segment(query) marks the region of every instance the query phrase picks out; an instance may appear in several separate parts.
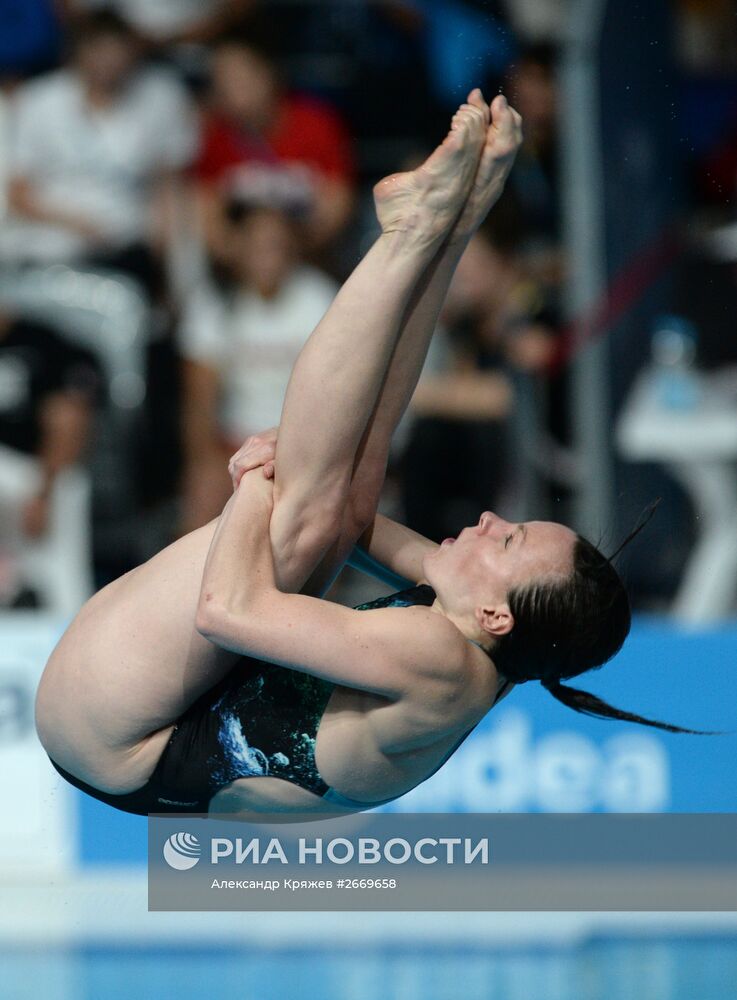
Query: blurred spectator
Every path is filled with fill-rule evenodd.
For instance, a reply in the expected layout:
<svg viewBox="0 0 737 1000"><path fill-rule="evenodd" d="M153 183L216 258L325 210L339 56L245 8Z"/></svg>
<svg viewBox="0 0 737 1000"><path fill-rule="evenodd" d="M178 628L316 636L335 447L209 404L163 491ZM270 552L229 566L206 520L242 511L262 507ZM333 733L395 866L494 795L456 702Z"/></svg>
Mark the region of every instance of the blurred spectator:
<svg viewBox="0 0 737 1000"><path fill-rule="evenodd" d="M274 208L233 206L227 228L228 287L198 294L186 314L181 335L181 348L184 358L184 428L185 462L183 530L191 530L219 513L231 489L226 460L250 433L278 424L291 369L307 337L322 318L338 288L324 273L301 262L297 225L286 212Z"/></svg>
<svg viewBox="0 0 737 1000"><path fill-rule="evenodd" d="M182 44L208 43L236 24L257 4L259 0L68 0L69 5L81 11L103 7L111 7L133 26L146 44L157 49L163 49Z"/></svg>
<svg viewBox="0 0 737 1000"><path fill-rule="evenodd" d="M477 234L464 255L451 288L444 317L450 338L451 353L443 371L424 375L411 402L415 418L404 460L404 506L408 525L436 540L455 534L474 517L473 511L501 503L512 469L506 425L514 407L514 372L535 376L545 373L555 354L556 337L552 328L545 295L527 274L518 258L488 229Z"/></svg>
<svg viewBox="0 0 737 1000"><path fill-rule="evenodd" d="M719 73L737 68L737 25L735 21L734 0L678 0L676 24L677 49L681 62L688 71L701 73Z"/></svg>
<svg viewBox="0 0 737 1000"><path fill-rule="evenodd" d="M301 176L308 176L313 190L314 207L308 220L306 234L311 248L325 247L346 227L352 210L354 187L353 151L349 135L337 114L328 106L313 98L287 91L278 67L266 50L250 40L231 38L220 42L213 51L210 109L205 116L201 148L196 166L206 241L216 255L223 253L223 206L243 167L257 163L298 170Z"/></svg>
<svg viewBox="0 0 737 1000"><path fill-rule="evenodd" d="M520 371L533 374L546 372L556 353L555 317L546 289L532 278L512 234L508 234L492 220L473 239L459 265L448 301L446 319L465 332L466 351L471 348L484 368L508 365Z"/></svg>
<svg viewBox="0 0 737 1000"><path fill-rule="evenodd" d="M281 65L285 66L293 89L322 97L349 117L361 179L369 186L392 169L415 149L434 143L448 123L447 108L437 109L427 56L426 17L410 0L351 0L351 4L288 3L288 16L279 19L277 42ZM411 114L397 114L397 94L404 108L411 109Z"/></svg>
<svg viewBox="0 0 737 1000"><path fill-rule="evenodd" d="M61 471L79 461L88 442L93 405L99 390L99 371L89 353L70 345L51 330L34 322L26 321L0 311L0 604L15 599L22 582L18 580L14 558L24 538L37 538L46 532L51 495L56 478Z"/></svg>
<svg viewBox="0 0 737 1000"><path fill-rule="evenodd" d="M196 139L187 101L178 83L162 72L139 68L139 45L130 28L112 11L100 11L78 20L73 27L70 66L21 87L12 108L8 201L11 214L0 235L0 257L11 263L93 262L133 273L150 291L155 285L156 259L153 250L162 246L174 179L191 157Z"/></svg>
<svg viewBox="0 0 737 1000"><path fill-rule="evenodd" d="M561 210L558 171L558 133L557 128L558 96L555 69L555 51L548 46L541 45L525 49L510 68L505 86L510 101L523 117L525 137L505 194L503 211L508 214L529 261L540 266L545 278L557 282L562 279L560 246L561 230Z"/></svg>

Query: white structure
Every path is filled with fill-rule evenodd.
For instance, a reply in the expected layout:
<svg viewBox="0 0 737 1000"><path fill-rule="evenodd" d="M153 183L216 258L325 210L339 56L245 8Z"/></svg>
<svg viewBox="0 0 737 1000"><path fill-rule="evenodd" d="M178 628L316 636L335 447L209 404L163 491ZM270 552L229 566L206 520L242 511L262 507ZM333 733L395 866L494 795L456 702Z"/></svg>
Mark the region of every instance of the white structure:
<svg viewBox="0 0 737 1000"><path fill-rule="evenodd" d="M662 462L686 490L694 506L699 525L699 539L690 558L673 605L673 612L680 620L693 624L718 620L732 610L737 592L737 443L737 381L734 374L694 375L700 390L700 402L695 407L679 410L665 408L658 398L656 379L647 371L637 381L619 420L617 438L621 453L630 461Z"/></svg>

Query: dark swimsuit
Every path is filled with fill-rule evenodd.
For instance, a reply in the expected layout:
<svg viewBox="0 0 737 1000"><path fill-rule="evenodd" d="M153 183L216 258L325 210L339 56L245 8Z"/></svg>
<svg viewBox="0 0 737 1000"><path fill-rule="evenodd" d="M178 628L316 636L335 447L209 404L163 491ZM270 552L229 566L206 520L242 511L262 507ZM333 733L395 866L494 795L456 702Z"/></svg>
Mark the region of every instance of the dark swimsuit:
<svg viewBox="0 0 737 1000"><path fill-rule="evenodd" d="M317 733L327 703L336 685L313 676L244 656L220 683L203 694L177 721L152 775L143 787L126 795L103 792L81 781L52 761L53 766L69 783L93 797L122 810L136 814L192 812L206 814L210 801L217 792L237 779L254 776L272 776L286 780L316 794L332 804L363 810L391 801L399 795L376 802L360 802L342 795L327 785L317 769L314 752ZM359 606L357 611L389 607L432 606L436 595L429 585L420 585ZM440 768L473 730L469 730L442 759L432 774Z"/></svg>

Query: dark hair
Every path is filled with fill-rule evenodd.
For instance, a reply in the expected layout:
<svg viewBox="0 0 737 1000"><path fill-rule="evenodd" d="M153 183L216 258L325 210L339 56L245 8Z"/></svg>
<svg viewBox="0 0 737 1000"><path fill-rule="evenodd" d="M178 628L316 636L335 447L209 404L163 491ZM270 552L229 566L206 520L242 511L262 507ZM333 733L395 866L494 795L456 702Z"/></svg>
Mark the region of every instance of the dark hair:
<svg viewBox="0 0 737 1000"><path fill-rule="evenodd" d="M128 41L135 42L139 41L139 35L133 26L110 7L104 7L87 13L78 15L71 21L69 31L69 43L74 51L82 44L86 44L104 36L114 36Z"/></svg>
<svg viewBox="0 0 737 1000"><path fill-rule="evenodd" d="M211 45L214 51L224 48L231 48L246 50L272 66L276 73L279 69L279 61L282 54L280 42L279 24L271 12L255 10L235 25L219 34Z"/></svg>
<svg viewBox="0 0 737 1000"><path fill-rule="evenodd" d="M612 557L607 558L590 542L579 535L574 545L572 573L566 578L539 582L511 590L506 598L515 623L509 633L497 639L489 654L503 676L515 684L537 679L557 700L583 714L638 723L676 733L712 734L675 726L614 708L590 693L562 685L561 681L602 666L620 650L630 630L631 614L629 600L622 581L611 561L645 525L654 511L653 505L646 520L637 526Z"/></svg>

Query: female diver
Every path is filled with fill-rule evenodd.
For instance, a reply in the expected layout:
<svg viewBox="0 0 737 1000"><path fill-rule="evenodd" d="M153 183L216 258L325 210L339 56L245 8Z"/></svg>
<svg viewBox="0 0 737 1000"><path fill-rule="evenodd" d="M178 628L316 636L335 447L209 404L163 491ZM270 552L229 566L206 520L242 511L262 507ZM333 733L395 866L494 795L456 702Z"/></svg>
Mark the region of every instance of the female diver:
<svg viewBox="0 0 737 1000"><path fill-rule="evenodd" d="M218 521L194 531L95 595L81 610L50 657L36 697L37 732L56 769L75 786L128 812L321 813L362 810L400 796L435 772L479 721L516 683L539 678L556 697L579 710L645 722L558 682L605 662L619 649L629 629L628 599L612 565L593 546L559 523L510 524L489 513L441 547L375 514L391 435L412 394L452 273L472 234L498 199L520 143L522 121L501 95L488 107L477 89L455 115L448 136L420 169L386 178L374 190L382 234L344 286L299 356L287 392L278 436L273 483L254 463L249 445L232 463L237 487ZM424 582L357 610L319 599L360 539L368 557L399 579Z"/></svg>

